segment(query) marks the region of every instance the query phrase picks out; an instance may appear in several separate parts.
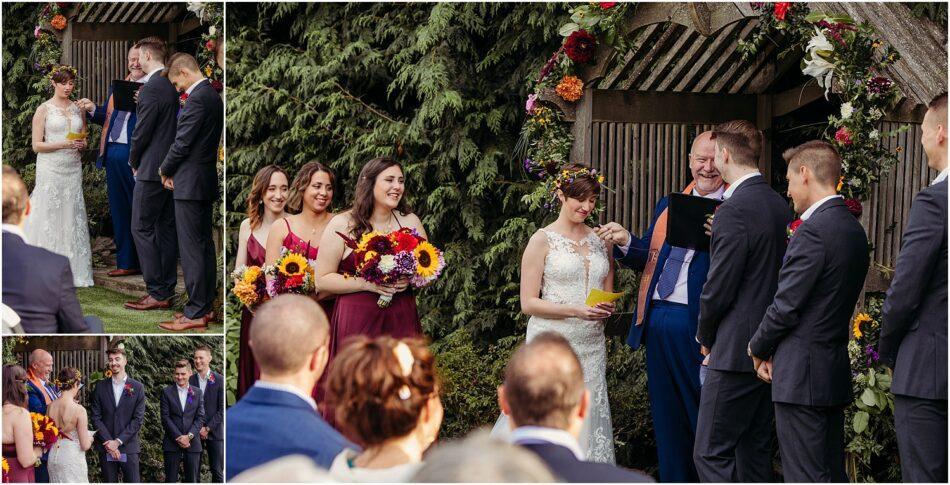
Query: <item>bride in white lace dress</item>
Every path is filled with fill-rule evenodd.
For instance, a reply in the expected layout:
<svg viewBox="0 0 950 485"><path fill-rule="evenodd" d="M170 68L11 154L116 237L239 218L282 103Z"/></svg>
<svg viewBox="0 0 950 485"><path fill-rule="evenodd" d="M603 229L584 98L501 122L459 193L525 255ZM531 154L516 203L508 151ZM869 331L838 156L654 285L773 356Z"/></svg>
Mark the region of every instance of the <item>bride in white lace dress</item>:
<svg viewBox="0 0 950 485"><path fill-rule="evenodd" d="M92 445L92 435L88 429L88 413L77 401L77 395L81 388L81 375L77 369L67 367L60 370L57 382L61 393L60 397L49 405L47 413L57 424L61 432L61 436L50 450L48 458L48 470L51 483L89 483L87 463L85 453Z"/></svg>
<svg viewBox="0 0 950 485"><path fill-rule="evenodd" d="M574 175L564 180L557 195L562 205L557 220L531 237L523 255L521 270L521 305L523 313L530 315L526 337L529 341L540 332L553 331L565 336L581 362L586 386L591 395L590 406L580 438L580 446L590 461L615 463L614 441L606 383L606 354L604 321L614 310L613 304L604 304L592 308L584 304L591 288L613 291L614 266L610 250L585 222L595 206L600 190L600 183L595 175L573 166ZM510 426L503 414L493 429L493 435L504 435Z"/></svg>
<svg viewBox="0 0 950 485"><path fill-rule="evenodd" d="M31 211L25 226L25 233L29 244L39 246L65 256L69 259L75 287L93 286L90 240L88 224L83 194L80 150L86 147L86 139L68 140L67 133L80 133L85 131L84 119L79 109L68 97L74 88L75 70L65 66L54 70L49 76L55 91L54 96L37 109L32 122L32 148L37 153L35 187L30 195Z"/></svg>

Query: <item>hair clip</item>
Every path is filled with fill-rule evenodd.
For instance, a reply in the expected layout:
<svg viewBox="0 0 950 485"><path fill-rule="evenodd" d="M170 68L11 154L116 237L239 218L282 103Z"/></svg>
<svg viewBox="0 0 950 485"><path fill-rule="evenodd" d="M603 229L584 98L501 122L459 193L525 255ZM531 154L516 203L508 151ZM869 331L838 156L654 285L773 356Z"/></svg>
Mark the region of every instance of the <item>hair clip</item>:
<svg viewBox="0 0 950 485"><path fill-rule="evenodd" d="M400 366L403 377L409 377L411 373L414 363L414 357L409 347L403 342L399 342L393 349L393 353ZM401 400L408 400L411 396L411 390L408 385L404 385L398 390L398 395Z"/></svg>

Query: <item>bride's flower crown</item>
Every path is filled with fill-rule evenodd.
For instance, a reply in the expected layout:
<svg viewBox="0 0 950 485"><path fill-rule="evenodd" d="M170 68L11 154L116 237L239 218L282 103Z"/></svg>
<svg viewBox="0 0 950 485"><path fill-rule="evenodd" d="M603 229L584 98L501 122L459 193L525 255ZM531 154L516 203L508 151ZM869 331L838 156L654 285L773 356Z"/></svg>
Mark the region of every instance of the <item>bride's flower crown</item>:
<svg viewBox="0 0 950 485"><path fill-rule="evenodd" d="M70 72L74 80L78 79L78 71L75 67L68 65L58 65L51 68L47 74L47 79L51 82L55 82L53 79L54 75L60 72L65 71Z"/></svg>
<svg viewBox="0 0 950 485"><path fill-rule="evenodd" d="M572 170L565 169L558 173L553 179L550 191L555 194L557 190L562 190L565 186L574 182L577 178L586 177L590 177L596 182L595 187L598 192L602 189L605 179L604 175L600 173L595 169L583 168Z"/></svg>
<svg viewBox="0 0 950 485"><path fill-rule="evenodd" d="M77 370L74 377L70 379L63 381L56 379L52 382L59 388L67 387L71 388L76 386L82 379L82 373Z"/></svg>

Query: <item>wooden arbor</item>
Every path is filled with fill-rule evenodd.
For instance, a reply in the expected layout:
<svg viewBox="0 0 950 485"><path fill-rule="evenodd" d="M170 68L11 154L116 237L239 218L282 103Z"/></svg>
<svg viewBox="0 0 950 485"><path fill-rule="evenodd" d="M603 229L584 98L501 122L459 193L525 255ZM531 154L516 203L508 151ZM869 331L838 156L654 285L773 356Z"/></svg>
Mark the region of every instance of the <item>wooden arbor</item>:
<svg viewBox="0 0 950 485"><path fill-rule="evenodd" d="M754 58L743 62L737 48L739 39L746 39L759 21L747 3L642 3L626 29L632 48L626 53L601 48L596 60L581 73L586 87L584 96L575 104L567 104L552 92L542 93L541 100L557 105L573 126L574 143L570 159L587 163L604 172L613 191L607 194L605 219L616 221L640 234L648 227L655 203L666 194L684 187L689 180L688 153L694 136L720 122L735 119L753 120L765 134L761 171L771 180L772 143L779 135L772 130L773 120L823 98L823 91L813 82L789 88L779 86L798 68L800 59L792 56L777 60L778 45L770 43ZM886 290L889 270L894 264L912 198L936 174L929 170L919 143L919 125L929 99L947 89L946 33L926 19L915 18L902 4L851 4L842 2L811 4L812 10L845 13L860 22L867 21L879 27L882 37L903 55L887 74L895 80L906 97L885 120L884 131L908 123L911 128L897 139L886 141L891 149L902 147L899 164L884 175L864 205L862 221L875 248L867 286L869 292Z"/></svg>

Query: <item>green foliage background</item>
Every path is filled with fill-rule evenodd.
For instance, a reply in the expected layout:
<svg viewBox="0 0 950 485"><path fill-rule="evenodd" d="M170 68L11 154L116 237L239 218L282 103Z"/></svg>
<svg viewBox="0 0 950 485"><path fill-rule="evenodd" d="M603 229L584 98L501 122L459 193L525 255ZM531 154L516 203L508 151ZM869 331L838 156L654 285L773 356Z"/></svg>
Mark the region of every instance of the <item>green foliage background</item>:
<svg viewBox="0 0 950 485"><path fill-rule="evenodd" d="M185 358L191 360L194 348L200 345L206 345L213 349L212 369L220 372L224 354L222 337L186 336L138 336L122 339L128 358L127 371L128 375L144 384L146 395L146 410L144 422L139 436L142 447L140 458L140 474L143 482L164 482L162 442L164 432L160 419L160 397L163 388L172 384L173 363L179 359ZM3 341L3 363L18 363L14 355L11 351L14 346L29 340L29 337L5 337ZM91 451L87 453L90 482L95 483L102 482L98 454ZM207 483L212 481L206 458L202 463L201 481ZM89 402L83 402L82 404L89 409ZM87 380L86 385L90 387L94 384Z"/></svg>
<svg viewBox="0 0 950 485"><path fill-rule="evenodd" d="M266 164L277 163L291 172L313 158L330 165L338 177L333 210L343 210L351 201L355 178L365 161L384 154L403 161L407 174L407 195L434 242L445 250L448 268L441 279L418 297L424 332L432 339L444 380L446 416L441 437L458 437L479 426L492 425L499 414L494 392L507 357L524 335L526 319L518 310L520 253L533 231L549 222L544 214L528 211L520 199L534 188L514 156L529 82L561 41L556 29L569 17L566 3L267 4L232 3L227 5L228 45L228 158L227 209L229 267L233 267L237 228L244 215L246 198L254 172ZM619 463L654 472L656 459L646 392L643 353L632 353L617 340L610 342L608 379ZM238 347L239 313L228 315L229 366L234 376ZM624 271L618 284L633 291L636 282ZM228 308L239 308L232 297Z"/></svg>

